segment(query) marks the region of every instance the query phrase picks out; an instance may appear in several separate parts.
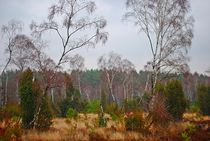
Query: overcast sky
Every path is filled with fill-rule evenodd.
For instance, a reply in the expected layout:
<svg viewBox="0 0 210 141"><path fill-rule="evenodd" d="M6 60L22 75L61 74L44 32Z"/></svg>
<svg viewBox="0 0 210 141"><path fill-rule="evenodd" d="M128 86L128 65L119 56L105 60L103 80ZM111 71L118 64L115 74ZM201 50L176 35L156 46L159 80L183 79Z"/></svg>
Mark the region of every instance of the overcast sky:
<svg viewBox="0 0 210 141"><path fill-rule="evenodd" d="M107 20L108 24L106 30L109 34L108 42L104 45L97 45L97 47L93 49L92 48L88 48L79 49L71 54L78 53L84 57L85 57L85 62L86 68L97 68L97 61L98 57L111 51L113 51L119 54L124 58L126 58L133 62L138 70L142 69L146 62L150 60L151 56L151 53L149 49L147 40L144 34L138 32L136 27L132 23L128 23L122 22L122 17L126 10L125 5L125 0L95 0L97 7L97 15L102 16ZM191 72L195 72L204 73L210 66L210 24L210 0L191 0L191 12L195 19L193 44L189 53L190 59L189 65L190 65ZM40 22L46 19L49 6L58 0L0 0L0 26L7 23L11 19L21 20L25 26L25 33L29 35L29 29L28 27L32 20ZM59 55L60 50L59 49L59 41L54 35L45 38L49 43L49 47L47 48L47 52L57 63ZM2 40L0 40L0 53L1 57L0 64L2 64L5 57L4 50L4 45Z"/></svg>

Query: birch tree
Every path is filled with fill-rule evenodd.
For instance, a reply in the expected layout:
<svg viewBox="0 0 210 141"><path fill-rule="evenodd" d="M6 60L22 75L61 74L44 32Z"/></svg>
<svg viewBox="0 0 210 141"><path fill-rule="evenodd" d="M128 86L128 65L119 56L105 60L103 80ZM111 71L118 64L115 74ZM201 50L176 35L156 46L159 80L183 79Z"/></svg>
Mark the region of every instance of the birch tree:
<svg viewBox="0 0 210 141"><path fill-rule="evenodd" d="M109 93L111 97L113 102L117 103L117 100L115 94L114 96L113 87L113 83L115 78L117 74L120 70L121 59L120 55L117 54L113 52L110 52L106 57L106 55L99 57L98 61L98 65L101 70L104 71L107 84L108 85Z"/></svg>
<svg viewBox="0 0 210 141"><path fill-rule="evenodd" d="M209 75L210 73L210 66L209 69L206 71Z"/></svg>
<svg viewBox="0 0 210 141"><path fill-rule="evenodd" d="M96 11L96 6L94 2L86 0L59 0L57 4L53 4L49 9L48 17L47 20L39 24L33 21L30 26L32 31L32 35L37 38L41 38L44 33L50 31L55 33L60 41L60 46L59 46L62 51L59 58L56 62L53 70L55 71L60 68L62 64L69 62L69 53L77 49L87 47L95 47L96 44L100 42L105 43L108 37L107 33L103 31L106 25L106 20L100 17L99 18L94 15L95 9ZM51 86L53 86L49 83L55 80L55 73L53 73L47 81L49 82L44 86L43 95L46 96ZM36 114L35 119L39 116L39 111L41 111L41 106Z"/></svg>
<svg viewBox="0 0 210 141"><path fill-rule="evenodd" d="M128 97L128 85L132 83L132 72L135 71L135 67L133 63L127 59L123 59L122 62L121 66L121 70L123 74L123 84L122 82L123 87L124 99L127 99Z"/></svg>
<svg viewBox="0 0 210 141"><path fill-rule="evenodd" d="M8 78L6 78L6 88L5 88L6 90L4 94L3 94L2 77L2 76L6 70L10 63L12 59L13 52L16 41L15 39L18 34L22 31L22 26L23 26L21 22L19 21L18 21L13 20L9 21L7 25L3 25L1 28L2 37L4 37L6 49L5 50L6 54L8 54L8 57L6 57L7 59L5 65L3 65L3 67L0 71L0 93L2 97L3 95L3 104L6 104L7 102L7 84Z"/></svg>
<svg viewBox="0 0 210 141"><path fill-rule="evenodd" d="M1 76L2 74L7 68L10 62L11 62L13 50L15 45L15 41L16 41L15 37L22 31L23 27L22 23L20 21L10 20L8 23L8 25L3 25L1 28L2 36L3 36L5 40L5 44L6 48L5 51L8 55L9 54L7 58L6 63L1 71Z"/></svg>
<svg viewBox="0 0 210 141"><path fill-rule="evenodd" d="M18 34L14 39L14 43L15 43L13 48L13 52L11 56L11 64L15 65L21 72L27 68L32 67L33 63L32 65L33 59L34 61L33 55L35 52L36 51L35 46L32 39L31 39L27 36L23 34Z"/></svg>
<svg viewBox="0 0 210 141"><path fill-rule="evenodd" d="M80 48L89 47L95 47L95 45L101 41L104 43L107 39L107 33L102 31L106 25L106 20L102 18L95 18L94 14L96 7L95 3L90 1L84 0L61 0L56 4L54 4L49 8L48 19L39 25L34 22L32 22L30 26L32 31L32 35L38 38L42 36L44 32L51 31L55 32L58 38L61 42L60 46L62 50L62 52L58 60L54 69L58 69L63 64L69 61L69 53L76 49ZM45 95L49 88L48 84L45 89ZM59 20L63 20L62 24L59 24ZM55 75L51 75L51 79L54 79Z"/></svg>
<svg viewBox="0 0 210 141"><path fill-rule="evenodd" d="M95 47L96 43L100 42L105 43L107 39L107 33L103 31L103 30L106 25L106 20L102 18L98 18L94 15L95 9L96 11L96 6L94 2L86 0L59 0L59 2L58 3L53 5L49 8L48 19L42 23L38 25L33 21L31 24L32 35L33 35L37 37L41 37L42 34L47 31L54 31L56 35L57 33L58 38L61 42L60 46L62 50L62 52L59 59L57 63L57 67L64 63L68 61L68 53L76 49L86 47ZM58 24L60 20L62 20L62 24Z"/></svg>
<svg viewBox="0 0 210 141"><path fill-rule="evenodd" d="M78 54L74 55L74 56L69 58L69 63L70 61L69 65L70 63L70 68L71 72L75 72L76 74L77 81L78 87L80 94L82 93L81 86L81 74L84 69L85 66L84 61L85 61L83 57Z"/></svg>
<svg viewBox="0 0 210 141"><path fill-rule="evenodd" d="M158 75L162 72L167 73L178 71L185 71L187 64L188 59L187 54L192 41L193 35L193 24L194 20L190 13L190 2L187 0L126 0L127 11L128 10L124 16L125 20L132 20L139 30L145 34L148 40L149 46L151 51L152 59L147 63L151 65L151 92L153 95L154 91L155 85L158 79L159 79Z"/></svg>

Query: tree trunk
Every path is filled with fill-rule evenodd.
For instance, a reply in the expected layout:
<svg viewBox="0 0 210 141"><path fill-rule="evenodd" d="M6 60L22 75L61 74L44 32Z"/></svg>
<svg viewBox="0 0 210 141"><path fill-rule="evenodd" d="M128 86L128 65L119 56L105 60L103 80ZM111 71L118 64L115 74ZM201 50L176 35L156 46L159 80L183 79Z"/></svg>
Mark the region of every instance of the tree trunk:
<svg viewBox="0 0 210 141"><path fill-rule="evenodd" d="M125 79L123 82L123 88L124 100L127 100L126 88L125 83Z"/></svg>
<svg viewBox="0 0 210 141"><path fill-rule="evenodd" d="M3 104L7 105L8 101L8 75L6 73L6 78L5 91L5 103Z"/></svg>
<svg viewBox="0 0 210 141"><path fill-rule="evenodd" d="M4 101L3 92L3 88L2 79L0 79L0 103L1 107L4 103L3 99ZM0 78L1 78L1 77L0 76Z"/></svg>
<svg viewBox="0 0 210 141"><path fill-rule="evenodd" d="M116 102L115 95L114 97L113 91L112 84L109 84L110 95L111 95L113 102Z"/></svg>
<svg viewBox="0 0 210 141"><path fill-rule="evenodd" d="M51 98L53 105L55 103L54 94L54 88L51 88Z"/></svg>
<svg viewBox="0 0 210 141"><path fill-rule="evenodd" d="M77 76L78 80L78 88L81 95L82 93L81 88L80 77L80 76L79 71L77 75L79 76Z"/></svg>

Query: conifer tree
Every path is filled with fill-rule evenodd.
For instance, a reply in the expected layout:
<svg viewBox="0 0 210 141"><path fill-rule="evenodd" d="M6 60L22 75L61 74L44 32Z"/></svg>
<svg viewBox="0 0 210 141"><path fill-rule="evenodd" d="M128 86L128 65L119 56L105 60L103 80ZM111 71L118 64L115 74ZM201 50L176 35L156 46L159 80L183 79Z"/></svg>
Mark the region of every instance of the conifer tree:
<svg viewBox="0 0 210 141"><path fill-rule="evenodd" d="M197 102L201 112L202 112L202 114L206 115L210 115L210 86L208 86L208 87L204 85L200 85L199 87L198 85L197 92Z"/></svg>
<svg viewBox="0 0 210 141"><path fill-rule="evenodd" d="M165 88L166 102L167 100L168 111L173 117L174 119L179 120L181 119L183 114L185 111L187 105L183 90L181 82L177 80L172 80L168 82Z"/></svg>
<svg viewBox="0 0 210 141"><path fill-rule="evenodd" d="M43 130L48 130L50 126L52 123L52 110L50 106L49 100L47 96L42 96L40 100L40 104L42 105L39 105L38 112L37 112L38 114L35 119L34 127L37 129L42 131Z"/></svg>
<svg viewBox="0 0 210 141"><path fill-rule="evenodd" d="M27 70L23 72L20 79L19 92L21 104L22 112L22 124L23 128L27 128L25 129L31 128L33 127L33 123L32 123L34 116L36 108L35 100L35 96L32 89L33 85L32 78L33 80L33 74L31 70L29 69L27 69Z"/></svg>

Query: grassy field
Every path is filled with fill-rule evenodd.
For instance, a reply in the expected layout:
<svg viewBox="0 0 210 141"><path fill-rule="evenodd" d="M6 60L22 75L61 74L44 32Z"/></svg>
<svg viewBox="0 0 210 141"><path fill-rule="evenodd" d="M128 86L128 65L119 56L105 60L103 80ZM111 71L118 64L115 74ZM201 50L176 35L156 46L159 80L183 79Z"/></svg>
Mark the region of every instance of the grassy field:
<svg viewBox="0 0 210 141"><path fill-rule="evenodd" d="M21 140L26 141L77 141L75 140L82 141L210 141L210 118L207 116L201 116L197 114L193 113L186 113L183 117L183 121L179 122L172 122L166 127L153 127L150 129L151 133L147 135L143 135L142 133L130 131L126 131L124 125L123 121L118 120L114 122L109 115L105 115L108 120L107 127L100 128L97 124L98 122L98 114L79 114L79 117L76 119L69 119L59 118L53 119L53 124L48 132L40 132L33 130L25 131L22 136Z"/></svg>

